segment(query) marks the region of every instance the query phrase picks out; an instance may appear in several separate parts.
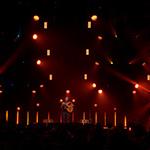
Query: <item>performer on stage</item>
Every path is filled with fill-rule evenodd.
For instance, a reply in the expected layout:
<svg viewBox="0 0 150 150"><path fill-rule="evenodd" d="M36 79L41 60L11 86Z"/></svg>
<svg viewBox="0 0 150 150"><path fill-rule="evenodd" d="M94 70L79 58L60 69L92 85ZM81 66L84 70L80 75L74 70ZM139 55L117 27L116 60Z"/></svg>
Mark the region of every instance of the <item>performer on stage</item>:
<svg viewBox="0 0 150 150"><path fill-rule="evenodd" d="M63 101L61 105L62 111L62 123L71 123L72 121L72 116L73 108L74 106L72 102L68 96L66 96L64 102Z"/></svg>

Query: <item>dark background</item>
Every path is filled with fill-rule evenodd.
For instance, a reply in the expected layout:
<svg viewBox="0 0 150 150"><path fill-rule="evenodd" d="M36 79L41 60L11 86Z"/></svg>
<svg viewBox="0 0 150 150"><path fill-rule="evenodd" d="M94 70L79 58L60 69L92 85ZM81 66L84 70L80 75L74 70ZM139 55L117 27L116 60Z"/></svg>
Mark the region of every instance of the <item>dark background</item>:
<svg viewBox="0 0 150 150"><path fill-rule="evenodd" d="M117 107L121 114L128 113L130 114L144 110L142 118L149 112L149 92L145 91L139 90L136 96L136 101L134 100L132 92L134 85L131 81L142 83L149 91L149 81L146 81L147 74L150 74L150 41L150 2L146 1L136 2L131 3L131 1L91 0L84 1L52 0L27 1L23 0L10 2L5 0L0 6L0 17L1 21L0 26L0 82L3 92L0 96L0 106L2 110L10 109L15 110L18 105L24 110L35 108L36 101L40 103L41 110L44 116L46 111L50 110L54 116L58 114L60 108L59 99L64 98L66 89L70 89L72 97L76 99L76 103L77 113L81 114L81 112L86 111L93 110L93 104L98 102L98 110L102 112L105 110L110 113L113 111L113 107ZM97 92L86 90L87 83L97 82L97 89L103 89L107 97L107 104L103 103L102 98L96 98ZM98 19L91 30L87 29L87 24L92 14L98 14ZM37 31L42 38L38 41L33 41L31 35ZM43 61L43 66L37 66L36 61L40 57ZM51 49L52 53L50 57L46 57L46 48ZM40 17L39 22L34 22L33 17L37 13ZM48 29L44 31L43 26L43 21L48 21ZM90 49L90 56L86 57L85 52L86 47ZM83 80L83 73L88 73L88 81ZM50 82L47 78L52 72L54 80ZM103 40L98 42L97 36L102 34ZM111 58L114 63L112 66L107 58ZM99 66L95 68L95 61L99 62ZM44 88L40 89L39 84L44 84ZM37 92L33 97L32 90L36 90ZM142 66L143 62L145 62L146 66ZM117 38L114 37L116 32ZM123 78L128 78L128 81Z"/></svg>

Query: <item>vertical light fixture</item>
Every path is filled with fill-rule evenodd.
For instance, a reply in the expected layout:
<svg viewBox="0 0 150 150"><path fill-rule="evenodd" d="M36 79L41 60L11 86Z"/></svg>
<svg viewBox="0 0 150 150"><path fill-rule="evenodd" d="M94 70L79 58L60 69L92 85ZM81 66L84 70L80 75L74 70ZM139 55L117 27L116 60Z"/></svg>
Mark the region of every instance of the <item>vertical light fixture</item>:
<svg viewBox="0 0 150 150"><path fill-rule="evenodd" d="M36 111L36 124L38 124L39 120L39 113L40 112Z"/></svg>
<svg viewBox="0 0 150 150"><path fill-rule="evenodd" d="M8 111L7 109L5 113L6 121L8 124Z"/></svg>
<svg viewBox="0 0 150 150"><path fill-rule="evenodd" d="M16 120L16 122L17 126L20 122L20 119L19 121L20 117L19 119L20 115L19 117L20 107L17 107Z"/></svg>
<svg viewBox="0 0 150 150"><path fill-rule="evenodd" d="M50 123L50 112L48 112L48 123Z"/></svg>
<svg viewBox="0 0 150 150"><path fill-rule="evenodd" d="M39 122L39 113L37 109L36 114L36 124L40 123ZM40 104L38 103L36 103L37 108L39 108Z"/></svg>
<svg viewBox="0 0 150 150"><path fill-rule="evenodd" d="M27 111L27 127L29 124L29 111Z"/></svg>
<svg viewBox="0 0 150 150"><path fill-rule="evenodd" d="M127 129L127 116L125 114L124 119L124 129Z"/></svg>
<svg viewBox="0 0 150 150"><path fill-rule="evenodd" d="M117 118L116 107L114 109L114 127L118 126L117 125Z"/></svg>
<svg viewBox="0 0 150 150"><path fill-rule="evenodd" d="M87 80L87 74L84 74L84 80Z"/></svg>
<svg viewBox="0 0 150 150"><path fill-rule="evenodd" d="M91 21L88 21L88 29L91 29Z"/></svg>
<svg viewBox="0 0 150 150"><path fill-rule="evenodd" d="M51 74L49 74L49 80L53 80L53 75Z"/></svg>
<svg viewBox="0 0 150 150"><path fill-rule="evenodd" d="M148 73L147 78L147 80L150 81L150 75Z"/></svg>
<svg viewBox="0 0 150 150"><path fill-rule="evenodd" d="M86 49L86 55L89 55L89 49Z"/></svg>
<svg viewBox="0 0 150 150"><path fill-rule="evenodd" d="M48 22L45 21L44 24L44 29L47 29L48 27Z"/></svg>
<svg viewBox="0 0 150 150"><path fill-rule="evenodd" d="M50 56L51 54L51 53L50 49L47 49L47 56Z"/></svg>
<svg viewBox="0 0 150 150"><path fill-rule="evenodd" d="M107 126L107 115L105 111L104 113L104 128L108 127Z"/></svg>

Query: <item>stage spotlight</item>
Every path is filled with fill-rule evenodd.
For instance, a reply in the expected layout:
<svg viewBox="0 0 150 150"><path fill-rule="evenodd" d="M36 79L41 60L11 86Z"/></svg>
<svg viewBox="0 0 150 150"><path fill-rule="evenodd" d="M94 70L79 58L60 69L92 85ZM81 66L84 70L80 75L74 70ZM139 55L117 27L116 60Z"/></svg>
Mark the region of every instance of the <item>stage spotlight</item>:
<svg viewBox="0 0 150 150"><path fill-rule="evenodd" d="M32 90L32 93L35 94L36 92L36 90Z"/></svg>
<svg viewBox="0 0 150 150"><path fill-rule="evenodd" d="M50 56L51 53L49 52L51 52L50 49L47 49L47 56Z"/></svg>
<svg viewBox="0 0 150 150"><path fill-rule="evenodd" d="M103 37L99 35L97 38L99 39L97 40L102 40L103 38Z"/></svg>
<svg viewBox="0 0 150 150"><path fill-rule="evenodd" d="M88 21L88 29L92 28L91 27L91 21Z"/></svg>
<svg viewBox="0 0 150 150"><path fill-rule="evenodd" d="M42 64L41 63L41 60L37 60L36 63L38 65Z"/></svg>
<svg viewBox="0 0 150 150"><path fill-rule="evenodd" d="M98 15L92 15L91 18L92 21L96 21L98 17L96 16Z"/></svg>
<svg viewBox="0 0 150 150"><path fill-rule="evenodd" d="M69 94L70 92L70 90L66 90L66 94Z"/></svg>
<svg viewBox="0 0 150 150"><path fill-rule="evenodd" d="M96 83L93 83L92 86L94 88L96 88Z"/></svg>
<svg viewBox="0 0 150 150"><path fill-rule="evenodd" d="M95 62L95 65L98 66L100 65L99 62Z"/></svg>
<svg viewBox="0 0 150 150"><path fill-rule="evenodd" d="M34 15L33 17L34 21L39 21L39 16L38 15Z"/></svg>
<svg viewBox="0 0 150 150"><path fill-rule="evenodd" d="M110 64L113 64L113 61L110 61Z"/></svg>
<svg viewBox="0 0 150 150"><path fill-rule="evenodd" d="M39 37L38 36L37 34L33 34L32 38L35 40Z"/></svg>
<svg viewBox="0 0 150 150"><path fill-rule="evenodd" d="M63 101L63 99L60 99L61 104Z"/></svg>
<svg viewBox="0 0 150 150"><path fill-rule="evenodd" d="M95 107L97 107L99 105L95 103L94 106Z"/></svg>
<svg viewBox="0 0 150 150"><path fill-rule="evenodd" d="M17 107L17 110L20 111L20 107Z"/></svg>
<svg viewBox="0 0 150 150"><path fill-rule="evenodd" d="M47 29L48 27L48 22L44 22L44 29Z"/></svg>
<svg viewBox="0 0 150 150"><path fill-rule="evenodd" d="M51 74L49 74L49 80L53 80L53 75Z"/></svg>
<svg viewBox="0 0 150 150"><path fill-rule="evenodd" d="M40 88L43 88L45 86L42 84L41 83Z"/></svg>
<svg viewBox="0 0 150 150"><path fill-rule="evenodd" d="M89 49L86 49L86 55L89 55Z"/></svg>
<svg viewBox="0 0 150 150"><path fill-rule="evenodd" d="M103 92L103 90L99 89L98 92L100 94L104 93Z"/></svg>
<svg viewBox="0 0 150 150"><path fill-rule="evenodd" d="M84 80L87 80L87 74L84 74Z"/></svg>
<svg viewBox="0 0 150 150"><path fill-rule="evenodd" d="M72 102L75 103L75 99L72 99Z"/></svg>
<svg viewBox="0 0 150 150"><path fill-rule="evenodd" d="M131 133L132 129L131 126L130 128L129 126L128 131L130 131Z"/></svg>
<svg viewBox="0 0 150 150"><path fill-rule="evenodd" d="M36 103L36 106L39 107L41 105L38 103Z"/></svg>
<svg viewBox="0 0 150 150"><path fill-rule="evenodd" d="M136 94L136 91L134 90L131 92L134 94Z"/></svg>
<svg viewBox="0 0 150 150"><path fill-rule="evenodd" d="M138 89L139 88L139 84L135 84L135 88Z"/></svg>
<svg viewBox="0 0 150 150"><path fill-rule="evenodd" d="M147 80L150 81L150 75L148 73L147 78Z"/></svg>

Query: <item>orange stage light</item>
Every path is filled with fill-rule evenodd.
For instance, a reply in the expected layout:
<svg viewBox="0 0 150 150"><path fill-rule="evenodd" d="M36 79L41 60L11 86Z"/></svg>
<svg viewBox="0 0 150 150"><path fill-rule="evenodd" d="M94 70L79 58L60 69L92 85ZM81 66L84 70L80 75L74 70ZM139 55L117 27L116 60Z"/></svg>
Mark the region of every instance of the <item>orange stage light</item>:
<svg viewBox="0 0 150 150"><path fill-rule="evenodd" d="M92 18L91 19L92 21L96 21L98 17L96 16L98 15L94 15L90 17Z"/></svg>

